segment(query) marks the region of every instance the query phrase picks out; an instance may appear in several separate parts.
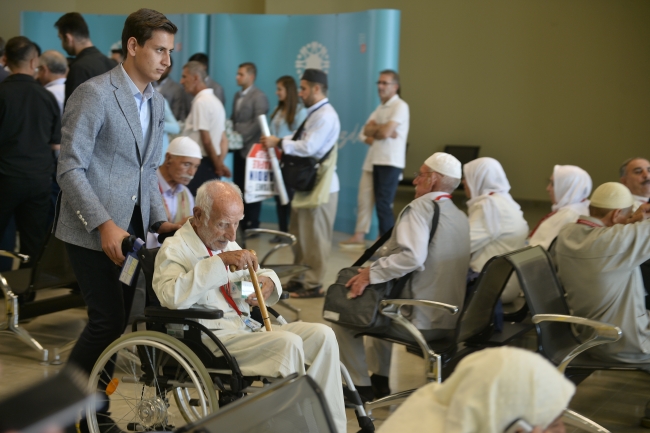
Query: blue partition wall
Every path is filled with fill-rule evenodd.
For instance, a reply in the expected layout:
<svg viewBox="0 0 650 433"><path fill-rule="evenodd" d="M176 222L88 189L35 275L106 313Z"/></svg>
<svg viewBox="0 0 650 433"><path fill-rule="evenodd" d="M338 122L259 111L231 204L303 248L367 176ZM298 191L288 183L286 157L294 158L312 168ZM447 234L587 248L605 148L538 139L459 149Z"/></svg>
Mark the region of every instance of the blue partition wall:
<svg viewBox="0 0 650 433"><path fill-rule="evenodd" d="M398 69L400 12L396 10L372 10L362 12L326 15L296 15L176 14L167 16L180 28L175 40L174 65L171 75L174 80L180 79L181 67L194 52L206 52L210 57L210 75L224 87L227 101L226 111L230 116L234 94L237 90L235 76L239 63L251 61L257 65L258 75L256 85L266 93L272 110L278 102L275 93L275 80L283 75L292 75L298 80L305 68L321 68L329 74L329 97L341 120L341 133L339 144L338 172L341 184L335 230L352 233L355 229L358 184L367 148L356 137L369 115L379 103L375 84L380 70L387 69ZM53 24L61 14L42 12L22 12L22 34L34 40L44 49L61 49ZM108 53L111 44L120 39L125 15L84 15L89 24L92 40L101 51ZM263 207L262 221L275 222L275 201L266 200ZM377 231L376 216L374 218L369 238L375 238Z"/></svg>

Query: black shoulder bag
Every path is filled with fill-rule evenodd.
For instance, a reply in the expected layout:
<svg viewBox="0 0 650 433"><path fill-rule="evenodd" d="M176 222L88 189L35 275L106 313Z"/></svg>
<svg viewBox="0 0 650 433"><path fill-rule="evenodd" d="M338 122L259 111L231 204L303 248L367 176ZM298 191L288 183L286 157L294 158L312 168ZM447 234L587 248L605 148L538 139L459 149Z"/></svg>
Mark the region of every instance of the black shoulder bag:
<svg viewBox="0 0 650 433"><path fill-rule="evenodd" d="M322 158L318 159L311 157L302 157L291 155L284 153L281 158L280 165L285 186L296 191L307 192L312 191L315 186L319 167L329 156L333 148L333 146ZM308 116L302 123L293 135L292 140L294 141L298 140L304 129ZM310 115L327 104L327 102L310 113Z"/></svg>
<svg viewBox="0 0 650 433"><path fill-rule="evenodd" d="M390 236L392 229L376 242L350 267L342 269L339 273L336 282L329 287L326 294L323 312L323 319L360 332L383 333L391 326L391 319L379 313L380 302L385 299L395 299L399 297L402 290L411 277L413 272L407 274L401 277L382 283L368 285L361 296L352 299L348 299L349 290L345 285L352 277L358 274L359 267L369 259L372 255ZM434 214L429 239L430 244L436 231L439 219L440 209L438 203L434 201Z"/></svg>

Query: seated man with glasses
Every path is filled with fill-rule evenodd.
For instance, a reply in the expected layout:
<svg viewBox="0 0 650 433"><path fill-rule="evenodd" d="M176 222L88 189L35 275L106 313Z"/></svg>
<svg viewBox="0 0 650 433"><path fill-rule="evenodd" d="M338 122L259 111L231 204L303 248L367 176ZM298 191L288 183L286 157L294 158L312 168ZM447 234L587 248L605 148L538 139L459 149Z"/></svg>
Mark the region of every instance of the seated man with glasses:
<svg viewBox="0 0 650 433"><path fill-rule="evenodd" d="M470 230L467 216L457 208L451 199L451 193L459 186L461 175L461 163L451 155L440 152L434 154L425 161L414 181L416 198L404 208L387 243L388 254L374 262L370 267L360 269L358 274L347 283L352 298L360 296L369 284L381 283L413 273L400 294L400 298L435 301L454 305L462 310L465 295L466 277L470 256ZM352 380L363 400L370 400L390 394L388 379L390 368L392 343L369 337L368 353L370 358L367 364L363 338L355 338L355 331L333 323L333 328L339 344L341 360L348 369ZM415 306L410 312L403 311L406 318L419 329L428 341L444 338L453 334L459 316L436 309ZM385 336L414 341L412 335L396 325L389 329ZM439 215L433 238L429 241L436 209L434 203L438 203ZM369 368L373 374L371 378L368 374Z"/></svg>

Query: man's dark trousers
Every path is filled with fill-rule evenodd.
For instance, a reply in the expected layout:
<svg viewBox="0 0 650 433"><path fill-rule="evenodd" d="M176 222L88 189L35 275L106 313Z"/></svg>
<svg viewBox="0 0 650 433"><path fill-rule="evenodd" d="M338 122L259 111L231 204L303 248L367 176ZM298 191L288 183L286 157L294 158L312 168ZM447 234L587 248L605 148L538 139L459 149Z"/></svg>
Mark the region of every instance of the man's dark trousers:
<svg viewBox="0 0 650 433"><path fill-rule="evenodd" d="M29 255L31 259L27 266L32 266L37 260L47 235L48 224L47 220L50 207L51 179L49 175L38 178L22 178L4 175L0 174L0 234L4 232L10 221L12 216L15 216L16 227L20 237L20 252Z"/></svg>
<svg viewBox="0 0 650 433"><path fill-rule="evenodd" d="M395 222L392 207L402 169L393 166L377 165L373 165L373 186L376 210L379 222L379 235L381 236L393 227Z"/></svg>
<svg viewBox="0 0 650 433"><path fill-rule="evenodd" d="M251 203L246 203L244 199L244 218L241 226L243 230L254 228L259 228L260 224L261 202ZM243 194L245 191L245 179L246 159L240 155L239 151L235 151L233 154L233 180L235 184L239 186Z"/></svg>
<svg viewBox="0 0 650 433"><path fill-rule="evenodd" d="M135 280L132 286L127 286L119 281L121 268L113 263L109 257L102 251L93 250L66 243L66 248L83 297L88 309L89 320L70 355L69 362L75 364L89 374L92 370L101 353L115 340L121 336L126 327L135 291ZM140 209L136 205L128 232L144 240L144 233ZM112 375L112 363L108 364L106 369L108 373Z"/></svg>

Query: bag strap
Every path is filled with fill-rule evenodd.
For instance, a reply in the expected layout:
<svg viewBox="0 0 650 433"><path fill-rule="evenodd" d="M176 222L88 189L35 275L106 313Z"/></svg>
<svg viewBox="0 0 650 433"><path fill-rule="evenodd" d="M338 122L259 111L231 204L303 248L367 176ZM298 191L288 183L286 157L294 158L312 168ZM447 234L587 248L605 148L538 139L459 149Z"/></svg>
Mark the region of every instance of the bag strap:
<svg viewBox="0 0 650 433"><path fill-rule="evenodd" d="M359 259L356 260L352 266L362 266L367 260L371 258L374 253L391 237L394 227L390 229L383 235L371 246L367 249L365 251ZM429 243L431 242L434 236L438 226L440 210L437 201L433 201L434 207L434 214L432 222L432 227L430 233L429 239Z"/></svg>
<svg viewBox="0 0 650 433"><path fill-rule="evenodd" d="M300 125L292 137L291 141L297 141L300 136L302 133L305 127L305 125L310 116L321 108L330 103L329 102L329 101L317 108L310 113L308 115Z"/></svg>

